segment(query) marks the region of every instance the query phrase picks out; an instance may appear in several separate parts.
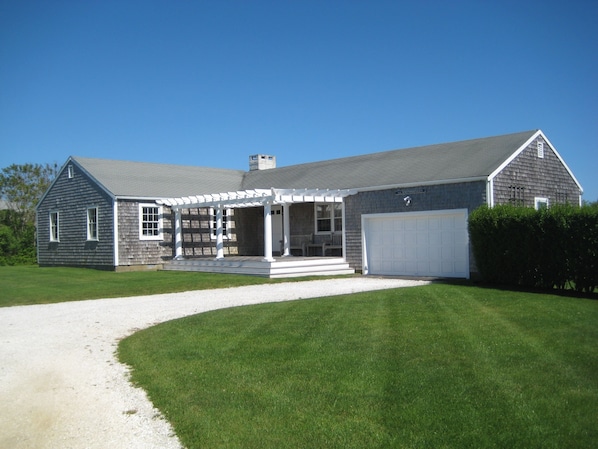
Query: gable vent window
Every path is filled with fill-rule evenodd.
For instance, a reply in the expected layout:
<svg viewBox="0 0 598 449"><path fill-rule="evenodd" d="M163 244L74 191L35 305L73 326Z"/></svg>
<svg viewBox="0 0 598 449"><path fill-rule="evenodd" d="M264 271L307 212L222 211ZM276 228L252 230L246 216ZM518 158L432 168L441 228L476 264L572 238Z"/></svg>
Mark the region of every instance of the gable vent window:
<svg viewBox="0 0 598 449"><path fill-rule="evenodd" d="M544 158L544 146L543 142L538 142L537 145L537 154L538 158Z"/></svg>
<svg viewBox="0 0 598 449"><path fill-rule="evenodd" d="M74 169L73 165L68 165L67 170L68 175L68 179L70 179L74 178Z"/></svg>

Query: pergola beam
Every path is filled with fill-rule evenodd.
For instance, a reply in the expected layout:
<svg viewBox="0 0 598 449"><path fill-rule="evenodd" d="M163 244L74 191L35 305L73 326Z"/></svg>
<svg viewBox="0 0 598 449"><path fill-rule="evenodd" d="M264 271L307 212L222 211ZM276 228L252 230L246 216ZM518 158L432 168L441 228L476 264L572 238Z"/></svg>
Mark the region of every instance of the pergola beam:
<svg viewBox="0 0 598 449"><path fill-rule="evenodd" d="M357 193L351 189L340 189L336 190L322 189L273 189L256 189L231 192L208 194L163 199L158 201L158 203L169 206L175 210L203 207L217 207L240 208L264 206L266 204L274 205L279 204L287 204L311 202L326 202L335 203L342 202L344 197Z"/></svg>

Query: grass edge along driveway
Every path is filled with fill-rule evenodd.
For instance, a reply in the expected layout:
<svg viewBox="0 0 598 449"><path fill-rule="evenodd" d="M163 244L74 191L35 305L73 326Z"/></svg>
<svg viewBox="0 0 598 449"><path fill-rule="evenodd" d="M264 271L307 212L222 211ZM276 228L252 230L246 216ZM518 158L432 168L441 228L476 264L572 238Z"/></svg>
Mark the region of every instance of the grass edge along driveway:
<svg viewBox="0 0 598 449"><path fill-rule="evenodd" d="M104 298L125 297L231 287L288 281L306 280L311 278L273 279L252 276L194 272L160 271L138 271L120 272L68 267L40 267L32 265L29 266L0 266L0 307L41 304Z"/></svg>
<svg viewBox="0 0 598 449"><path fill-rule="evenodd" d="M158 325L124 339L119 346L119 359L132 366L132 380L147 391L152 401L164 413L187 448L271 448L323 447L330 448L437 448L592 447L598 439L598 301L462 286L438 284L422 287L373 292L313 300L268 304L215 311Z"/></svg>

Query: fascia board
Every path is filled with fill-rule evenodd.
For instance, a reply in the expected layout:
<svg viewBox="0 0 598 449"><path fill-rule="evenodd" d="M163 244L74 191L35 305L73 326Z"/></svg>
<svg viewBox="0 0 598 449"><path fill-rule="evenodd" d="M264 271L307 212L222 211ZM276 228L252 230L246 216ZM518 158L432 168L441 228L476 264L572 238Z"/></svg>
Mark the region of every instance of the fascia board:
<svg viewBox="0 0 598 449"><path fill-rule="evenodd" d="M113 199L116 197L109 191L100 183L83 168L73 157L74 156L69 156L67 160L58 171L56 176L48 188L41 197L37 204L35 208L37 212L37 210L48 194L52 189L60 177L70 164L76 165L94 182L98 185Z"/></svg>
<svg viewBox="0 0 598 449"><path fill-rule="evenodd" d="M37 203L35 209L37 213L37 211L41 204L45 199L47 195L51 190L64 170L65 170L72 158L73 157L69 157L66 162L62 165L56 176L48 188L43 194L40 199Z"/></svg>
<svg viewBox="0 0 598 449"><path fill-rule="evenodd" d="M564 160L560 155L554 146L544 134L540 131L540 133L545 141L550 147L554 153L563 165L569 174L575 182L580 190L581 193L583 193L583 188L579 182L576 178L573 173Z"/></svg>
<svg viewBox="0 0 598 449"><path fill-rule="evenodd" d="M507 159L493 172L488 176L489 180L493 180L506 166L510 163L534 141L537 137L541 136L551 149L565 168L580 190L581 193L583 193L583 189L581 185L574 175L571 170L560 155L554 146L545 135L541 130L538 130L519 148Z"/></svg>
<svg viewBox="0 0 598 449"><path fill-rule="evenodd" d="M165 200L168 198L164 197L157 197L155 196L151 197L135 196L119 195L115 195L114 198L116 200L121 200L140 201L144 201L155 202L159 200Z"/></svg>
<svg viewBox="0 0 598 449"><path fill-rule="evenodd" d="M523 144L515 151L511 155L510 157L506 159L503 163L488 176L488 180L493 180L496 176L522 152L530 145L532 141L536 139L539 135L543 135L541 131L542 130L538 130Z"/></svg>
<svg viewBox="0 0 598 449"><path fill-rule="evenodd" d="M466 183L468 182L487 181L488 177L484 176L479 177L461 178L443 180L439 180L423 182L400 183L388 185L375 186L358 188L354 188L355 192L363 192L383 190L401 188L406 188L422 186L430 186L447 184Z"/></svg>
<svg viewBox="0 0 598 449"><path fill-rule="evenodd" d="M69 161L76 165L85 175L97 185L107 194L111 197L112 201L116 199L116 197L112 192L90 173L79 163L73 157L69 157Z"/></svg>

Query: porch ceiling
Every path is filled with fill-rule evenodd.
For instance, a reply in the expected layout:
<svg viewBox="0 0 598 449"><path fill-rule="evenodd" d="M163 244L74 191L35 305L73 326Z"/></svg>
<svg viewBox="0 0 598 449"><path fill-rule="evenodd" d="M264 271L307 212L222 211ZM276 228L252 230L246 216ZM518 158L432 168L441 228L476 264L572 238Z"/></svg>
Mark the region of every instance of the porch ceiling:
<svg viewBox="0 0 598 449"><path fill-rule="evenodd" d="M351 189L340 189L336 190L322 189L259 189L181 197L158 200L157 203L169 206L174 210L198 207L215 207L222 206L230 208L235 208L258 207L267 204L286 204L312 202L342 202L345 197L356 193L356 191Z"/></svg>

